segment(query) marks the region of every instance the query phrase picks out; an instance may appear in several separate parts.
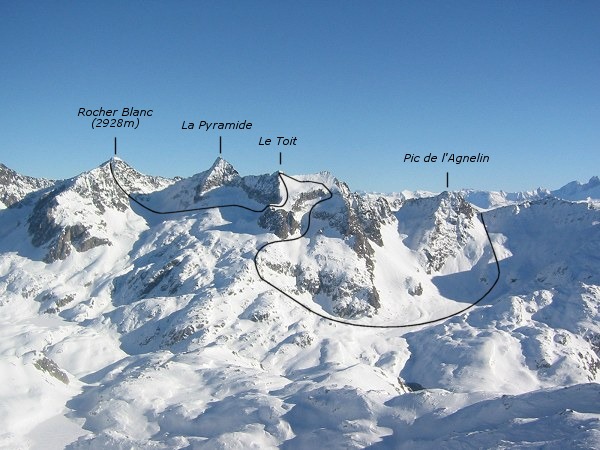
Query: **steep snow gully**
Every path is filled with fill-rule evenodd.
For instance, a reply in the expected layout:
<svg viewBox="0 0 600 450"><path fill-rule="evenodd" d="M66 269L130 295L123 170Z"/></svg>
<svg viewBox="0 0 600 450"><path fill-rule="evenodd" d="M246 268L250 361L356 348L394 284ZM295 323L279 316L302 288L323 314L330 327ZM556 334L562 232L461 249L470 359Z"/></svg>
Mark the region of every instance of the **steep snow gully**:
<svg viewBox="0 0 600 450"><path fill-rule="evenodd" d="M357 327L383 329L405 328L435 323L461 314L472 308L488 296L500 280L500 265L482 213L479 216L487 237L494 259L496 267L496 278L492 284L485 293L462 309L449 315L425 321L402 324L371 324L359 323L334 317L315 310L299 300L263 276L258 260L261 252L270 246L302 239L309 232L313 210L320 204L333 198L333 193L324 183L308 180L300 180L281 172L277 173L285 191L285 197L281 204L271 203L260 209L254 209L244 205L236 204L224 204L177 210L161 211L151 208L139 200L123 187L116 176L112 158L109 165L112 177L119 189L133 202L144 209L154 214L165 215L200 211L221 208L239 208L257 213L262 213L270 207L281 208L289 202L289 190L285 180L287 178L297 183L318 185L326 191L327 195L313 204L308 212L305 229L298 236L267 242L258 248L254 257L254 263L257 274L261 280L309 312L322 318L337 323Z"/></svg>

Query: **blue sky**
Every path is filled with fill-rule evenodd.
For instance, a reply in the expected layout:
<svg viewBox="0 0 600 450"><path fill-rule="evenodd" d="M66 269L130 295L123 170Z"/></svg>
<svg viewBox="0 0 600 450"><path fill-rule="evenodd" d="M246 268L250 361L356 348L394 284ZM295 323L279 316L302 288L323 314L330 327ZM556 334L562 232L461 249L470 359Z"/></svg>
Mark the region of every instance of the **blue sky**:
<svg viewBox="0 0 600 450"><path fill-rule="evenodd" d="M218 137L223 136L223 155L243 174L270 173L280 169L293 175L328 170L357 190L388 192L409 189L444 190L446 170L450 172L450 188L522 190L543 186L554 189L572 180L586 181L600 170L600 2L527 1L419 2L147 2L0 2L0 161L21 173L63 179L94 167L111 157L113 137L119 137L119 155L142 173L188 176L208 168L218 155ZM77 117L79 107L100 108L153 108L154 116L143 121L138 129L91 130L90 120ZM406 153L431 153L489 154L491 163L460 165L402 163ZM254 124L251 131L202 132L181 130L182 120L197 122L202 119L214 122L248 120ZM258 147L259 137L298 136L298 146L283 149L283 166L279 166L277 147Z"/></svg>

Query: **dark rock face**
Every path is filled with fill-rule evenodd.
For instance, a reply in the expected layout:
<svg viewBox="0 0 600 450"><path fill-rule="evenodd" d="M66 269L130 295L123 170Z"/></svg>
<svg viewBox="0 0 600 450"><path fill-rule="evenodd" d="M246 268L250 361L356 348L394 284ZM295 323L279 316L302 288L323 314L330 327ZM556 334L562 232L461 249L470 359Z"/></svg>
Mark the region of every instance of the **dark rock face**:
<svg viewBox="0 0 600 450"><path fill-rule="evenodd" d="M45 195L37 202L29 219L28 227L29 233L32 238L32 244L37 247L39 247L48 242L59 232L59 228L55 223L51 212L58 204L56 200L56 195L52 195L52 192Z"/></svg>
<svg viewBox="0 0 600 450"><path fill-rule="evenodd" d="M383 245L380 227L391 219L392 213L388 202L383 197L375 200L369 200L358 194L350 192L348 187L343 183L338 183L341 198L343 203L337 202L340 206L335 211L320 211L315 213L316 218L327 220L330 226L338 230L343 236L354 239L353 247L359 256L368 259L373 256L374 252L369 241L379 246Z"/></svg>
<svg viewBox="0 0 600 450"><path fill-rule="evenodd" d="M68 294L62 297L57 296L54 292L50 291L50 292L47 291L37 296L36 300L43 304L41 306L50 304L51 306L44 310L44 313L51 314L60 312L63 307L68 305L74 301L77 295L73 294Z"/></svg>
<svg viewBox="0 0 600 450"><path fill-rule="evenodd" d="M272 175L248 176L242 178L241 183L241 187L250 199L254 200L263 205L276 204L284 200L280 198L279 189L279 178L277 174Z"/></svg>
<svg viewBox="0 0 600 450"><path fill-rule="evenodd" d="M456 255L459 248L464 246L470 237L468 231L472 226L471 221L475 214L472 206L465 201L461 195L450 195L442 199L440 212L435 219L435 227L429 238L429 248L424 249L427 260L426 272L431 273L440 270L443 266L448 258Z"/></svg>
<svg viewBox="0 0 600 450"><path fill-rule="evenodd" d="M333 210L326 210L315 212L315 218L327 221L330 226L337 230L348 240L349 244L359 257L365 260L366 266L372 283L374 283L374 271L375 265L373 259L375 252L371 243L380 246L384 245L381 234L381 227L393 217L389 203L383 197L375 200L369 200L359 194L350 192L349 188L343 183L337 182L339 196L337 200L338 208ZM370 305L376 308L380 307L379 294L373 284L366 299Z"/></svg>
<svg viewBox="0 0 600 450"><path fill-rule="evenodd" d="M425 271L429 274L441 270L448 259L457 255L470 239L476 217L476 213L472 206L459 194L445 192L435 197L407 200L396 215L398 220L399 232L408 236L404 242L410 248L420 253L423 257Z"/></svg>
<svg viewBox="0 0 600 450"><path fill-rule="evenodd" d="M332 300L334 312L341 317L350 318L356 317L364 311L357 311L355 303L346 304L343 300L351 298L357 298L362 300L376 309L380 307L380 299L379 294L374 285L365 285L356 283L351 279L342 278L322 269L319 273L319 284L320 288L317 293L325 293Z"/></svg>
<svg viewBox="0 0 600 450"><path fill-rule="evenodd" d="M419 284L415 286L408 289L408 293L413 296L419 296L423 294L423 288L421 283L417 283Z"/></svg>
<svg viewBox="0 0 600 450"><path fill-rule="evenodd" d="M589 343L592 349L599 358L600 358L600 333L593 333L593 332L586 335L585 338Z"/></svg>
<svg viewBox="0 0 600 450"><path fill-rule="evenodd" d="M72 189L82 197L90 199L99 214L103 214L108 208L112 208L122 212L129 208L129 198L118 188L109 174L103 173L101 177L85 176L72 185Z"/></svg>
<svg viewBox="0 0 600 450"><path fill-rule="evenodd" d="M197 331L195 326L193 324L189 324L184 326L177 328L172 329L165 338L163 344L167 348L173 345L186 339L191 336Z"/></svg>
<svg viewBox="0 0 600 450"><path fill-rule="evenodd" d="M101 245L113 245L109 240L91 236L89 230L81 224L77 224L73 226L67 226L62 229L59 236L51 246L45 259L48 262L53 262L57 260L63 260L67 258L73 249L79 252L84 252Z"/></svg>
<svg viewBox="0 0 600 450"><path fill-rule="evenodd" d="M294 275L296 279L296 287L299 292L307 292L314 296L321 292L322 280L322 276L321 271L317 272L318 273L303 270L299 265L295 265Z"/></svg>
<svg viewBox="0 0 600 450"><path fill-rule="evenodd" d="M387 201L383 198L379 198L373 202L369 202L357 194L353 194L353 204L349 205L349 228L351 233L362 235L379 246L383 245L381 233L381 225L385 223L391 216L391 210Z"/></svg>
<svg viewBox="0 0 600 450"><path fill-rule="evenodd" d="M425 389L422 385L416 382L404 382L403 384L409 392L413 392L420 391Z"/></svg>
<svg viewBox="0 0 600 450"><path fill-rule="evenodd" d="M259 218L258 222L261 227L270 231L277 235L281 239L285 239L289 236L297 232L300 228L300 224L295 219L293 213L279 209L268 208Z"/></svg>
<svg viewBox="0 0 600 450"><path fill-rule="evenodd" d="M43 356L34 362L34 366L39 370L47 373L55 378L65 384L69 384L69 379L67 374L63 371L60 368L52 359Z"/></svg>
<svg viewBox="0 0 600 450"><path fill-rule="evenodd" d="M298 195L292 206L291 211L298 212L306 210L306 203L318 199L327 198L327 195L324 190L320 189L315 189L317 190L312 190L308 192L304 192Z"/></svg>
<svg viewBox="0 0 600 450"><path fill-rule="evenodd" d="M172 293L176 292L178 287L179 287L177 283L174 287L172 284L173 273L174 269L180 265L182 261L179 259L174 259L167 264L156 272L151 277L147 282L144 289L141 294L141 298L145 298L156 288L164 282L166 283L161 286L164 292L167 288L167 282L171 282L170 288Z"/></svg>
<svg viewBox="0 0 600 450"><path fill-rule="evenodd" d="M54 218L55 209L58 205L56 198L63 190L59 190L47 194L40 199L35 206L28 222L28 229L32 239L32 244L37 247L48 245L48 252L44 259L45 262L50 263L67 258L73 249L79 252L84 252L92 248L102 245L111 245L109 240L91 236L89 229L82 224L77 224L70 226L61 226L57 224Z"/></svg>

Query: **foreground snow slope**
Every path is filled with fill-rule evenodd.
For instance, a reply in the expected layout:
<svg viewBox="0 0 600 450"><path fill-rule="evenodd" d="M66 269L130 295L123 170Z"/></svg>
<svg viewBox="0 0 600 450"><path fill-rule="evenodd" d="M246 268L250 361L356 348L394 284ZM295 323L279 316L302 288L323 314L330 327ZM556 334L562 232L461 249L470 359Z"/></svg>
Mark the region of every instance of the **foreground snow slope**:
<svg viewBox="0 0 600 450"><path fill-rule="evenodd" d="M294 177L276 174L242 178L224 159L190 179L172 180L142 175L117 158L73 179L55 182L31 179L8 171L11 180L0 194L11 202L0 215L0 448L308 448L378 448L509 447L600 448L600 325L600 215L593 178L587 185L570 184L554 193L517 197L483 213L491 243L477 210L465 192L386 198L355 193L328 173ZM350 324L395 326L436 319L466 308L493 286L480 303L449 319L418 327L375 329L345 325L310 313L306 308Z"/></svg>

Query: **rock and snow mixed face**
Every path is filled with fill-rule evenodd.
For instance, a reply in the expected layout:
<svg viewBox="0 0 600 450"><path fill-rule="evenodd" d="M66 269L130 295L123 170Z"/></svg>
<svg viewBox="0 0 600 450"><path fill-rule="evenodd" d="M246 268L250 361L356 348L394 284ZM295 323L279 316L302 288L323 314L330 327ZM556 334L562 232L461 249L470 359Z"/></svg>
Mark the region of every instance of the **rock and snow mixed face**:
<svg viewBox="0 0 600 450"><path fill-rule="evenodd" d="M242 176L220 157L210 169L190 178L173 180L142 175L117 158L73 179L56 182L23 177L0 165L0 264L0 446L12 448L157 448L272 447L395 448L574 446L589 448L600 445L600 258L600 218L594 177L587 185L570 184L561 190L495 197L496 207L483 214L499 262L501 277L488 296L473 308L439 323L404 329L362 329L326 320L304 309L352 323L393 325L428 321L461 311L493 285L498 272L487 233L472 201L487 197L467 191L425 195L404 193L402 198L357 194L327 173L292 178L282 175Z"/></svg>
<svg viewBox="0 0 600 450"><path fill-rule="evenodd" d="M51 186L54 181L43 179L39 179L21 175L0 163L0 210L22 200L30 193Z"/></svg>

